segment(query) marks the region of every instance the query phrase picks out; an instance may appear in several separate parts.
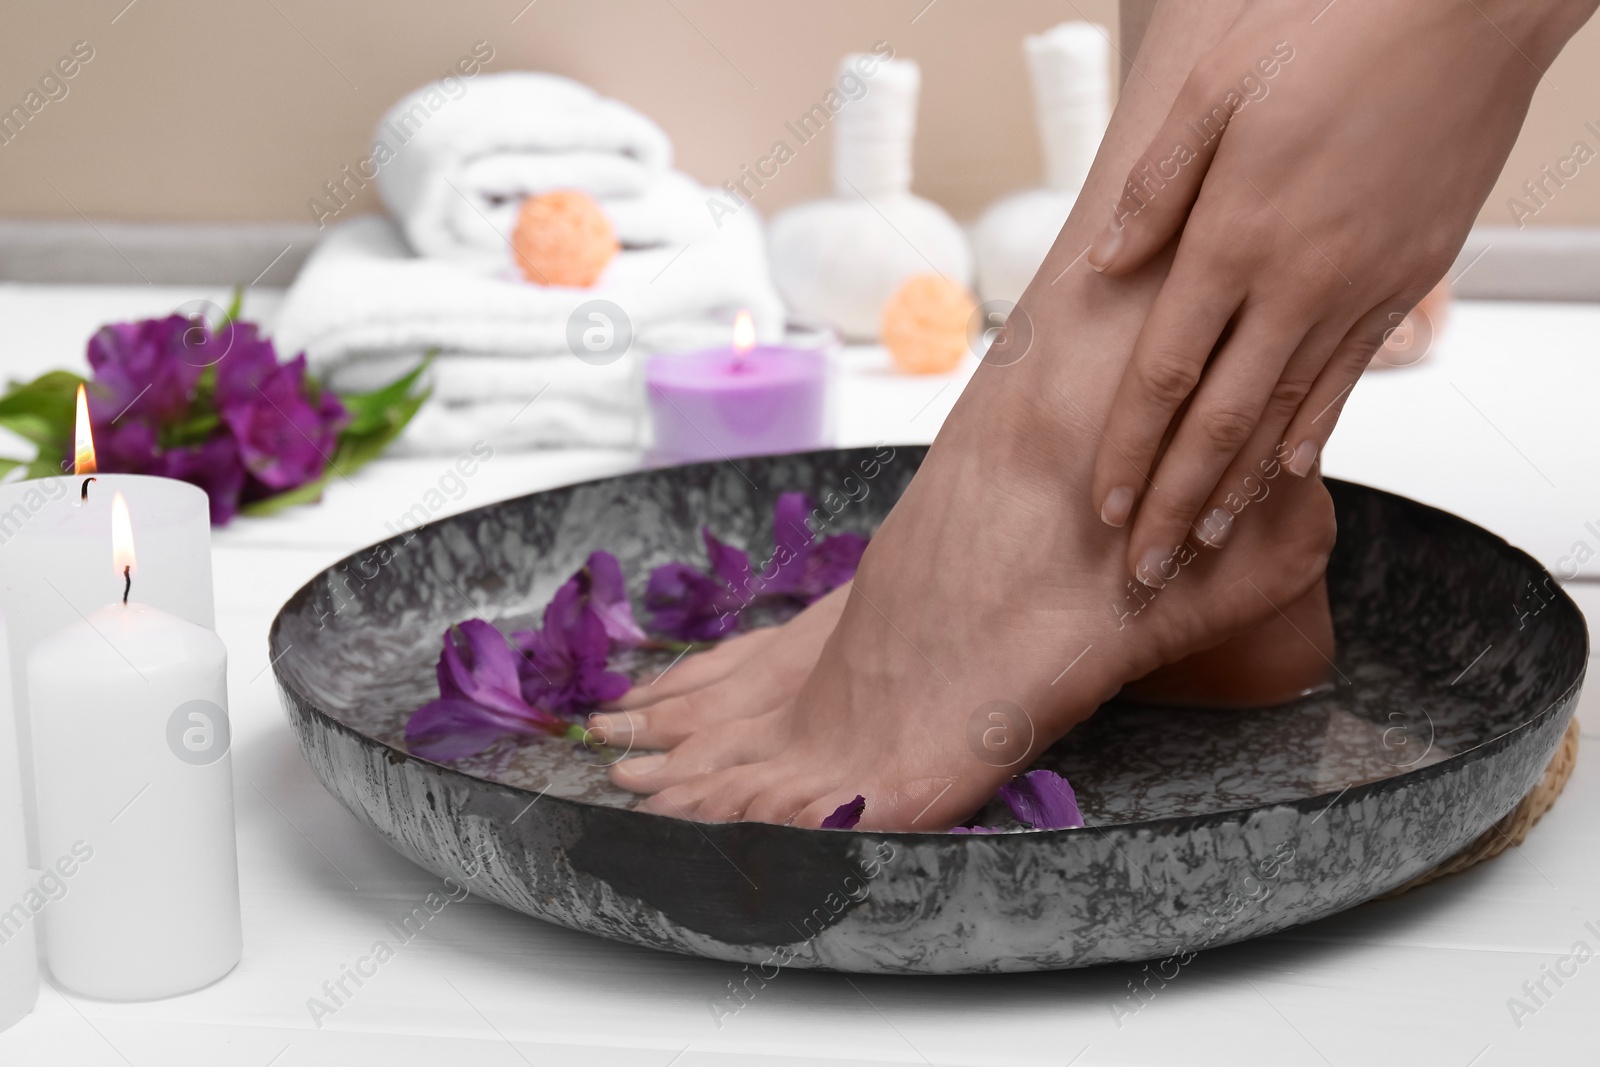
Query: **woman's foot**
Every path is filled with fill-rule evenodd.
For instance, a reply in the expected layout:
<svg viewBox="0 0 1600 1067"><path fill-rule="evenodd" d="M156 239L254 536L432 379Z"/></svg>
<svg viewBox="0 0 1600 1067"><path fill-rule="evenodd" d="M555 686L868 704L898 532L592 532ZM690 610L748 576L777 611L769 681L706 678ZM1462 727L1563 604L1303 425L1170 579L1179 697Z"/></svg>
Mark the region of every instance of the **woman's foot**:
<svg viewBox="0 0 1600 1067"><path fill-rule="evenodd" d="M654 680L638 686L589 721L600 740L637 749L668 749L696 732L738 719L749 718L785 704L798 694L844 609L848 586L837 589L782 625L749 632L686 660ZM1310 592L1254 629L1163 667L1123 687L1118 696L1143 703L1214 708L1269 706L1287 702L1328 683L1334 651L1333 631L1325 581L1319 581Z"/></svg>
<svg viewBox="0 0 1600 1067"><path fill-rule="evenodd" d="M1122 574L1115 548L1121 535L1096 521L1071 521L1082 510L1039 463L978 464L948 436L947 461L933 454L876 538L842 607L827 601L789 626L746 643L747 660L730 664L739 650L696 670L730 683L756 662L769 679L796 677L833 611L839 613L816 667L793 700L775 686L711 683L700 697L687 677L674 708L641 706L645 722L634 724L633 745L674 745L670 753L624 761L611 770L618 785L655 795L645 809L711 821L743 819L813 825L859 792L869 801L861 826L884 829L940 829L960 820L988 800L998 786L1129 681L1277 618L1318 583L1333 539L1331 502L1316 479L1298 480L1274 465L1273 491L1238 517L1226 548L1180 553L1159 590L1133 584ZM740 692L766 694L767 710L740 718ZM943 501L973 500L954 520ZM699 717L692 728L674 722L674 711ZM893 567L895 560L918 560L917 567ZM1025 471L1019 486L1009 472Z"/></svg>

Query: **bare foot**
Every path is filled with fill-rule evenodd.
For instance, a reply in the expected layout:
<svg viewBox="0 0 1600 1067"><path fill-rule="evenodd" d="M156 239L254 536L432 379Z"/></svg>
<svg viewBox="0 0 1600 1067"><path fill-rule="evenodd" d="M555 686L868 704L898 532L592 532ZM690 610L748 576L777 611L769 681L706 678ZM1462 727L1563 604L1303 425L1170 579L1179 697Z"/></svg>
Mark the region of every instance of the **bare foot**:
<svg viewBox="0 0 1600 1067"><path fill-rule="evenodd" d="M685 660L663 676L638 686L589 720L601 740L640 749L669 749L694 733L733 720L752 717L790 702L799 692L844 610L849 587L841 587L782 625L748 632ZM1269 706L1287 702L1328 683L1334 651L1332 623L1325 581L1319 581L1309 593L1254 629L1186 657L1124 686L1119 697L1146 703L1213 708Z"/></svg>

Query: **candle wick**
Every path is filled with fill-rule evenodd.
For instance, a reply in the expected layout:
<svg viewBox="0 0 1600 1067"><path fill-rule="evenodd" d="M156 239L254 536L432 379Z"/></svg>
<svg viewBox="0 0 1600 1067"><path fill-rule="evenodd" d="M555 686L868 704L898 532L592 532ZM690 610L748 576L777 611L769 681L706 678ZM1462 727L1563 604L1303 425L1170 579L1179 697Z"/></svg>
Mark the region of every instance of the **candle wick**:
<svg viewBox="0 0 1600 1067"><path fill-rule="evenodd" d="M131 565L125 565L123 571L124 571L125 585L122 601L125 606L128 601L129 593L131 589Z"/></svg>
<svg viewBox="0 0 1600 1067"><path fill-rule="evenodd" d="M80 495L80 504L87 501L88 486L92 482L97 481L97 478L91 476L85 478L82 484Z"/></svg>

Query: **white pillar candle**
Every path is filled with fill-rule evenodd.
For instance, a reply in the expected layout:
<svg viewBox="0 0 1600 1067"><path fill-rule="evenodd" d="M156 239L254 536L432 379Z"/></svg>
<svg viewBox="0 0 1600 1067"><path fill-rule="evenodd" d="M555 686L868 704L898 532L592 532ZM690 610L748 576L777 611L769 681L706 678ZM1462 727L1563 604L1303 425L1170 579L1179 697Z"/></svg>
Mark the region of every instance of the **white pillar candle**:
<svg viewBox="0 0 1600 1067"><path fill-rule="evenodd" d="M226 689L226 650L213 631L147 603L122 599L124 566L135 593L141 593L145 572L133 567L125 504L118 497L111 508L115 544L98 561L102 605L34 646L27 664L37 785L40 855L47 861L89 852L92 857L77 863L67 892L47 910L44 930L45 960L58 983L75 992L106 999L153 999L199 988L226 974L240 959L241 941ZM141 525L141 543L154 548L161 539Z"/></svg>
<svg viewBox="0 0 1600 1067"><path fill-rule="evenodd" d="M95 474L84 500L84 476L48 478L0 486L0 608L8 618L15 712L21 757L23 803L29 826L35 825L29 705L25 666L34 644L104 605L110 598L106 567L110 549L110 507L114 493L121 492L139 519L144 536L140 562L140 601L206 628L214 626L208 497L199 487L172 479L128 474ZM36 867L52 859L41 855L34 842L28 854Z"/></svg>
<svg viewBox="0 0 1600 1067"><path fill-rule="evenodd" d="M36 893L31 899L21 800L20 769L12 711L9 660L3 653L5 621L0 613L0 1032L8 1028L31 1011L37 999L39 980L37 960L35 915L43 908L44 897Z"/></svg>

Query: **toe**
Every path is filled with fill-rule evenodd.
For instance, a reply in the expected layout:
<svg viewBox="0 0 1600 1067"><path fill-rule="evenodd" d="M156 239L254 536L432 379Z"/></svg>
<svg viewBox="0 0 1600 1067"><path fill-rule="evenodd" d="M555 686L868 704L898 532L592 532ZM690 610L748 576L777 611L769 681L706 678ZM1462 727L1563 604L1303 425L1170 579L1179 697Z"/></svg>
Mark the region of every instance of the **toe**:
<svg viewBox="0 0 1600 1067"><path fill-rule="evenodd" d="M636 792L656 792L713 772L763 759L781 746L783 737L782 722L770 713L756 718L731 722L693 735L668 753L624 760L613 765L608 772L615 785Z"/></svg>
<svg viewBox="0 0 1600 1067"><path fill-rule="evenodd" d="M728 676L768 644L776 634L778 628L770 627L729 638L710 650L687 656L658 675L651 681L635 686L616 700L606 705L606 709L628 710L650 706L708 686Z"/></svg>
<svg viewBox="0 0 1600 1067"><path fill-rule="evenodd" d="M770 710L794 694L774 685L764 672L744 670L694 693L673 697L642 709L596 714L589 723L607 744L629 743L643 748L667 748L680 744L691 736L734 720L750 718Z"/></svg>

